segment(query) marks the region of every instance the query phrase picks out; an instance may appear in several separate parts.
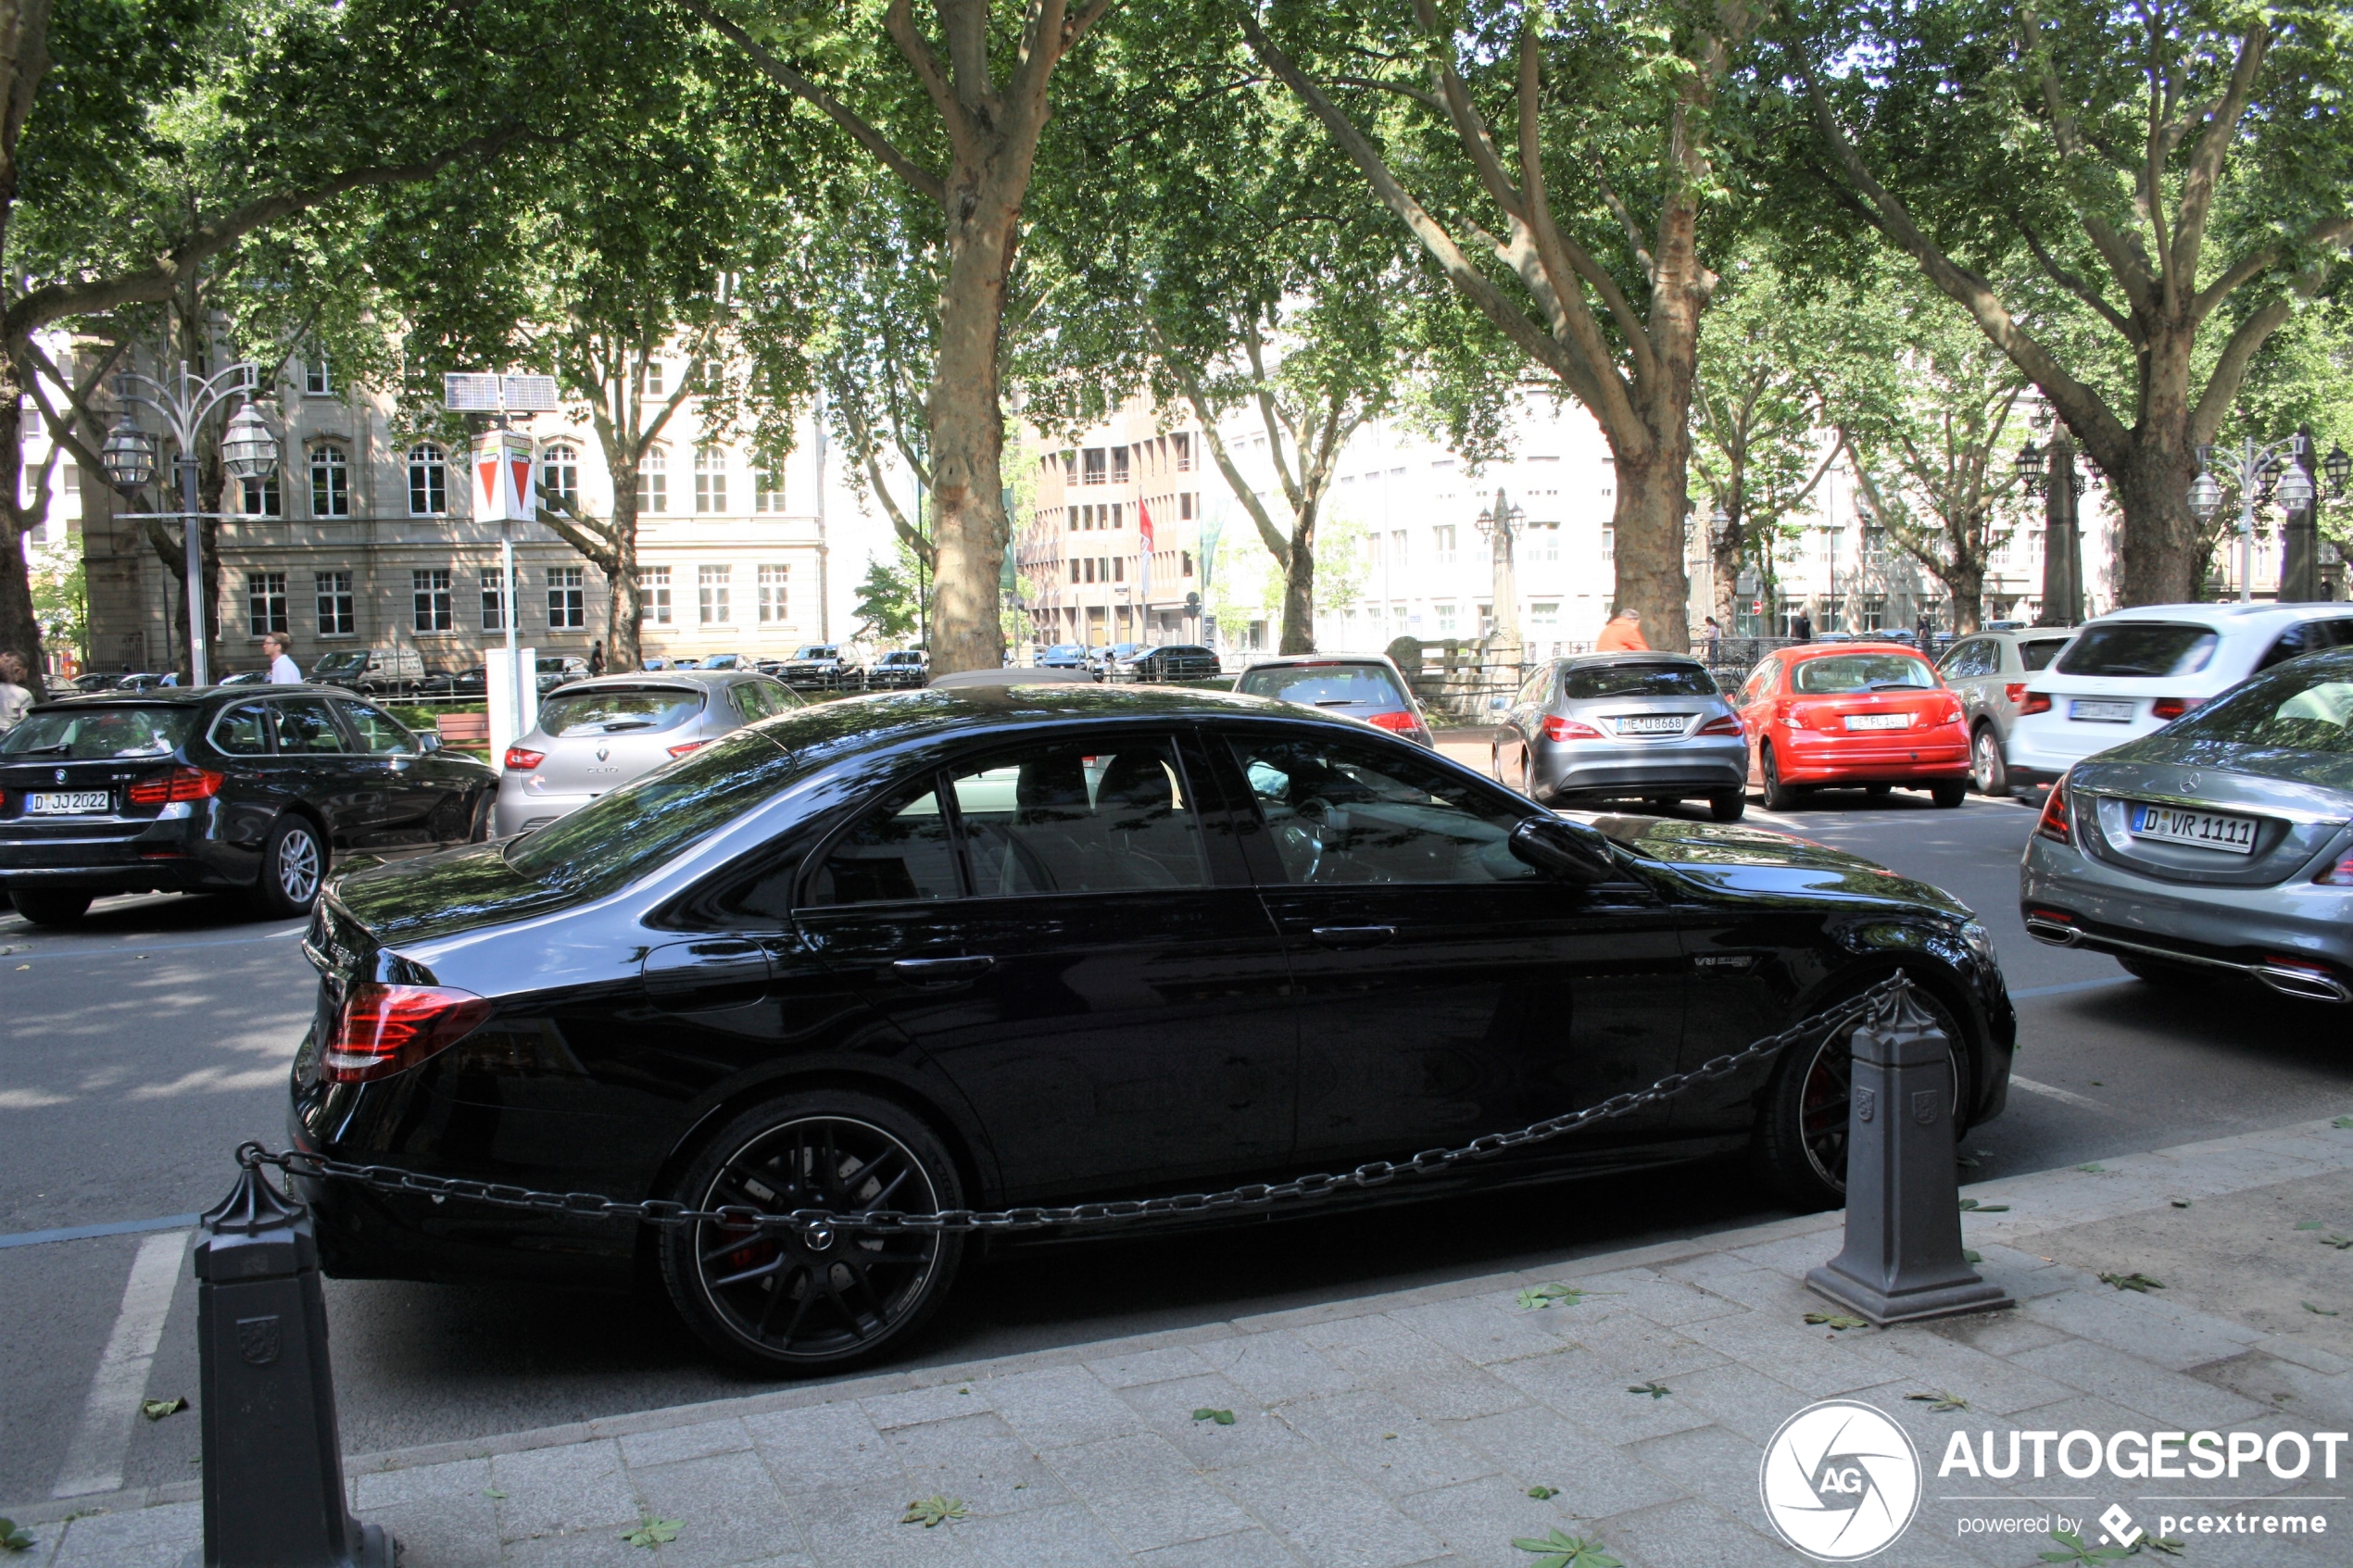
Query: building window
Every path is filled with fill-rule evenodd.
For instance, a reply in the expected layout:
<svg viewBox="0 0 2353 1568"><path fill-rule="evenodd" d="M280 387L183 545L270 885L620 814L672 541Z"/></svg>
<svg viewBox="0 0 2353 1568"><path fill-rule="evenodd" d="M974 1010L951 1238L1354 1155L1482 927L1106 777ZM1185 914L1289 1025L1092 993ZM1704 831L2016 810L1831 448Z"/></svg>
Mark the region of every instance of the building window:
<svg viewBox="0 0 2353 1568"><path fill-rule="evenodd" d="M731 601L732 568L725 566L704 565L698 568L698 622L706 626L728 625L732 622Z"/></svg>
<svg viewBox="0 0 2353 1568"><path fill-rule="evenodd" d="M641 602L640 621L661 625L673 624L671 568L662 566L641 569L638 574Z"/></svg>
<svg viewBox="0 0 2353 1568"><path fill-rule="evenodd" d="M447 512L447 465L443 448L433 443L422 443L410 448L407 456L409 501L409 515L416 517L445 516Z"/></svg>
<svg viewBox="0 0 2353 1568"><path fill-rule="evenodd" d="M283 492L279 477L275 471L266 476L241 481L240 511L245 516L274 518L283 517Z"/></svg>
<svg viewBox="0 0 2353 1568"><path fill-rule="evenodd" d="M579 493L579 454L570 444L556 444L543 451L541 465L541 490L549 499L577 508Z"/></svg>
<svg viewBox="0 0 2353 1568"><path fill-rule="evenodd" d="M257 638L268 633L284 633L290 630L287 583L286 574L281 571L245 573L250 635Z"/></svg>
<svg viewBox="0 0 2353 1568"><path fill-rule="evenodd" d="M1454 633L1457 606L1452 603L1442 603L1434 606L1436 629L1441 636L1451 636Z"/></svg>
<svg viewBox="0 0 2353 1568"><path fill-rule="evenodd" d="M1131 447L1124 445L1111 449L1111 483L1125 484L1129 483L1131 470L1130 464Z"/></svg>
<svg viewBox="0 0 2353 1568"><path fill-rule="evenodd" d="M1076 506L1066 507L1066 531L1075 532L1079 530L1081 508Z"/></svg>
<svg viewBox="0 0 2353 1568"><path fill-rule="evenodd" d="M1076 451L1065 451L1062 455L1065 485L1074 485L1078 483L1078 458Z"/></svg>
<svg viewBox="0 0 2353 1568"><path fill-rule="evenodd" d="M781 467L772 457L762 457L756 461L753 470L755 512L763 514L781 513L786 510Z"/></svg>
<svg viewBox="0 0 2353 1568"><path fill-rule="evenodd" d="M1106 453L1104 448L1087 448L1081 453L1082 483L1088 485L1099 485L1106 483Z"/></svg>
<svg viewBox="0 0 2353 1568"><path fill-rule="evenodd" d="M1391 532L1389 564L1391 568L1402 571L1408 565L1408 534L1406 531L1400 530Z"/></svg>
<svg viewBox="0 0 2353 1568"><path fill-rule="evenodd" d="M1193 553L1188 550L1180 552L1181 567L1180 576L1190 579L1194 574Z"/></svg>
<svg viewBox="0 0 2353 1568"><path fill-rule="evenodd" d="M1198 493L1187 491L1179 494L1180 520L1189 521L1195 519L1198 515Z"/></svg>
<svg viewBox="0 0 2353 1568"><path fill-rule="evenodd" d="M645 372L644 387L646 395L657 398L665 397L666 370L662 361L656 359L648 361Z"/></svg>
<svg viewBox="0 0 2353 1568"><path fill-rule="evenodd" d="M666 512L667 500L666 481L666 455L663 448L657 446L648 449L639 465L636 485L637 510L642 514Z"/></svg>
<svg viewBox="0 0 2353 1568"><path fill-rule="evenodd" d="M352 572L347 571L328 571L314 573L318 633L322 636L352 635L357 632Z"/></svg>
<svg viewBox="0 0 2353 1568"><path fill-rule="evenodd" d="M503 573L497 569L484 567L480 573L480 596L481 629L486 633L503 633L506 629Z"/></svg>
<svg viewBox="0 0 2353 1568"><path fill-rule="evenodd" d="M585 596L582 567L548 568L547 574L548 625L551 630L578 630L585 627Z"/></svg>
<svg viewBox="0 0 2353 1568"><path fill-rule="evenodd" d="M1193 456L1190 434L1187 433L1176 433L1173 438L1176 471L1183 472L1191 471L1193 465Z"/></svg>
<svg viewBox="0 0 2353 1568"><path fill-rule="evenodd" d="M314 350L305 360L305 394L315 396L328 396L333 395L328 360L323 352Z"/></svg>
<svg viewBox="0 0 2353 1568"><path fill-rule="evenodd" d="M1615 562L1615 525L1604 525L1601 532L1601 558L1604 562Z"/></svg>
<svg viewBox="0 0 2353 1568"><path fill-rule="evenodd" d="M1556 602L1534 602L1529 605L1529 622L1532 630L1547 633L1554 633L1558 629L1560 605Z"/></svg>
<svg viewBox="0 0 2353 1568"><path fill-rule="evenodd" d="M317 518L338 518L350 516L350 477L348 458L341 446L323 443L311 450L309 466L312 512Z"/></svg>
<svg viewBox="0 0 2353 1568"><path fill-rule="evenodd" d="M781 564L761 564L758 570L758 621L763 624L780 624L787 620L787 591L789 566Z"/></svg>
<svg viewBox="0 0 2353 1568"><path fill-rule="evenodd" d="M1433 529L1435 553L1433 564L1447 565L1455 562L1457 545L1457 525L1441 525ZM1441 621L1441 628L1446 624Z"/></svg>
<svg viewBox="0 0 2353 1568"><path fill-rule="evenodd" d="M1529 558L1533 563L1556 563L1559 557L1560 525L1556 522L1530 524L1529 533Z"/></svg>
<svg viewBox="0 0 2353 1568"><path fill-rule="evenodd" d="M726 453L724 448L707 445L697 448L695 461L695 508L698 513L724 513L727 509L727 485Z"/></svg>
<svg viewBox="0 0 2353 1568"><path fill-rule="evenodd" d="M448 569L412 570L412 629L418 633L447 633L454 630L454 603L451 583L451 572Z"/></svg>

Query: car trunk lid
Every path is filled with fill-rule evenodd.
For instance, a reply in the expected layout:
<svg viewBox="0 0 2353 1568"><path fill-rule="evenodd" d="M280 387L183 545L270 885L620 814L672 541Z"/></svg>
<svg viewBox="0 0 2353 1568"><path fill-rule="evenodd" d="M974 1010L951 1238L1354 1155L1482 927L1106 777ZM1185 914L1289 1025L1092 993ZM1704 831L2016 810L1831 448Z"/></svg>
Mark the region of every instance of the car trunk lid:
<svg viewBox="0 0 2353 1568"><path fill-rule="evenodd" d="M2096 859L2158 880L2228 887L2272 886L2296 874L2353 821L2353 760L2154 736L2121 755L2108 754L2076 765L2069 775L2080 842ZM2208 843L2183 843L2164 834L2186 826L2208 837ZM2246 834L2244 853L2228 847Z"/></svg>

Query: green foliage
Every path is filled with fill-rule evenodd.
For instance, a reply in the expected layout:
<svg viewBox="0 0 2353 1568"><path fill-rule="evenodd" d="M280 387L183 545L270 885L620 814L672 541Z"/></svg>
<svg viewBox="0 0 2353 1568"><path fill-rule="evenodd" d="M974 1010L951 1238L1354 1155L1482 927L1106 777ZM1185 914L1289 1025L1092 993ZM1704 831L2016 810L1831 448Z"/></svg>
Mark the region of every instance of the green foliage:
<svg viewBox="0 0 2353 1568"><path fill-rule="evenodd" d="M23 1531L11 1520L0 1516L0 1550L10 1552L20 1552L28 1549L35 1544L35 1538Z"/></svg>
<svg viewBox="0 0 2353 1568"><path fill-rule="evenodd" d="M2102 1273L2098 1274L2099 1280L2120 1290L2128 1290L2143 1294L2166 1288L2163 1283L2143 1273L2137 1271L2130 1273Z"/></svg>
<svg viewBox="0 0 2353 1568"><path fill-rule="evenodd" d="M2076 1533L2063 1530L2050 1531L2050 1538L2059 1545L2060 1549L2042 1551L2038 1554L2043 1561L2050 1562L2098 1563L2120 1560L2133 1554L2131 1549L2114 1546L2095 1548L2086 1545Z"/></svg>
<svg viewBox="0 0 2353 1568"><path fill-rule="evenodd" d="M1530 1568L1623 1568L1621 1562L1604 1550L1599 1542L1568 1536L1555 1527L1543 1537L1516 1538L1511 1543L1516 1549L1537 1555Z"/></svg>
<svg viewBox="0 0 2353 1568"><path fill-rule="evenodd" d="M903 1524L918 1524L926 1529L934 1528L944 1523L966 1518L966 1505L963 1499L940 1495L931 1497L909 1501L900 1522Z"/></svg>
<svg viewBox="0 0 2353 1568"><path fill-rule="evenodd" d="M675 1540L683 1528L683 1523L678 1520L643 1518L637 1527L623 1533L622 1538L631 1546L650 1550Z"/></svg>
<svg viewBox="0 0 2353 1568"><path fill-rule="evenodd" d="M90 631L86 564L72 540L61 540L56 544L35 549L30 565L33 614L43 627L45 641L69 646L83 664L88 663Z"/></svg>
<svg viewBox="0 0 2353 1568"><path fill-rule="evenodd" d="M1236 1418L1232 1410L1202 1408L1192 1412L1192 1419L1195 1423L1209 1422L1220 1426L1235 1425Z"/></svg>
<svg viewBox="0 0 2353 1568"><path fill-rule="evenodd" d="M904 642L915 633L922 621L922 603L918 589L918 563L904 545L900 545L896 562L870 559L865 576L860 582L851 609L860 625L859 635L881 642Z"/></svg>

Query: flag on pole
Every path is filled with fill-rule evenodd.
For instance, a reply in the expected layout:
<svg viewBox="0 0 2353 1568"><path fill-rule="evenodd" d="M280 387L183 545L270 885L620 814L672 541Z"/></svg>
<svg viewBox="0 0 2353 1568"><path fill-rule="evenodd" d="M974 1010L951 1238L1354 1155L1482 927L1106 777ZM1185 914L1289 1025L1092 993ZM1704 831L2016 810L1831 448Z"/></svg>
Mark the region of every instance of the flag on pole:
<svg viewBox="0 0 2353 1568"><path fill-rule="evenodd" d="M1139 608L1148 608L1151 594L1151 568L1154 544L1154 530L1148 505L1140 496L1138 501L1139 534L1141 552L1139 563Z"/></svg>

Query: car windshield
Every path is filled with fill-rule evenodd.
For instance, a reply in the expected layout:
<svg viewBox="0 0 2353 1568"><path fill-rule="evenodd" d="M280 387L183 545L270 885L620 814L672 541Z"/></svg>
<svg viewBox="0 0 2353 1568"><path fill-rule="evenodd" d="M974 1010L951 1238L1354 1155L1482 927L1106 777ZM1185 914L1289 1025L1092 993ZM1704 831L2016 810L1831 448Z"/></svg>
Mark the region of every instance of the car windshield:
<svg viewBox="0 0 2353 1568"><path fill-rule="evenodd" d="M2143 677L2183 676L2204 670L2220 644L2215 631L2196 624L2151 621L2120 621L2085 627L2070 645L2054 666L2060 674L2084 676Z"/></svg>
<svg viewBox="0 0 2353 1568"><path fill-rule="evenodd" d="M2244 746L2338 755L2353 755L2353 669L2333 659L2324 669L2308 671L2289 667L2252 682L2230 696L2186 716L2171 728L2169 734Z"/></svg>
<svg viewBox="0 0 2353 1568"><path fill-rule="evenodd" d="M2065 638L2047 638L2034 641L2022 641L2017 645L2025 671L2032 672L2043 671L2049 666L2054 657L2066 644Z"/></svg>
<svg viewBox="0 0 2353 1568"><path fill-rule="evenodd" d="M547 697L540 706L538 727L543 734L558 738L629 732L670 730L701 711L704 698L699 691L647 687L565 691Z"/></svg>
<svg viewBox="0 0 2353 1568"><path fill-rule="evenodd" d="M1939 683L1931 668L1916 655L1860 653L1816 658L1799 662L1793 674L1793 689L1800 694L1844 694L1893 689L1934 688Z"/></svg>
<svg viewBox="0 0 2353 1568"><path fill-rule="evenodd" d="M1563 672L1563 696L1569 701L1600 698L1706 696L1718 696L1716 684L1699 664L1662 663L1585 666L1571 666Z"/></svg>
<svg viewBox="0 0 2353 1568"><path fill-rule="evenodd" d="M161 757L174 752L194 729L195 709L177 706L109 705L34 711L0 739L0 756L13 759L36 756L79 760Z"/></svg>
<svg viewBox="0 0 2353 1568"><path fill-rule="evenodd" d="M1391 672L1382 666L1367 664L1316 664L1291 666L1271 666L1247 671L1234 688L1241 694L1326 707L1370 706L1390 710L1411 707L1409 700Z"/></svg>
<svg viewBox="0 0 2353 1568"><path fill-rule="evenodd" d="M751 729L741 731L615 789L544 828L513 840L505 850L506 864L522 875L590 892L610 891L670 859L773 793L795 771L792 757Z"/></svg>
<svg viewBox="0 0 2353 1568"><path fill-rule="evenodd" d="M802 659L819 659L832 657L832 648L823 646L807 646L799 649L794 657Z"/></svg>

